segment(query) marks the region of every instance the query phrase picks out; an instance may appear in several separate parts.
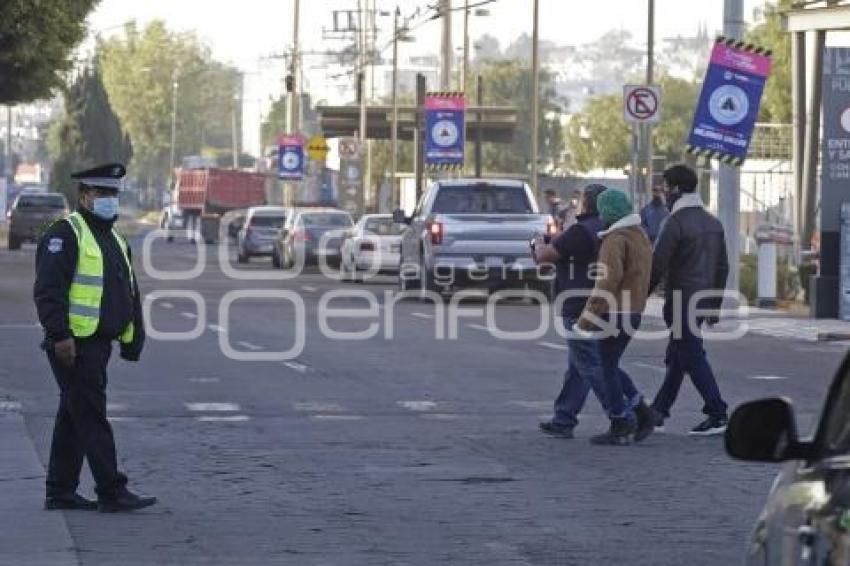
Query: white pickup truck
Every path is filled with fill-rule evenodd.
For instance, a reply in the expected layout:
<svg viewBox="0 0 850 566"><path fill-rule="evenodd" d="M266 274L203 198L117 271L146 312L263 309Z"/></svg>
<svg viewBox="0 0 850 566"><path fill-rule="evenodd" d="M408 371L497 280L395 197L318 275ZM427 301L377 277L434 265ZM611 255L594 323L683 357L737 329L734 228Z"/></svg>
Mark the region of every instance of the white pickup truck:
<svg viewBox="0 0 850 566"><path fill-rule="evenodd" d="M541 214L528 184L514 180L468 179L438 180L429 186L409 218L400 209L394 212L394 221L408 225L402 234L399 279L400 291L419 289L426 291L446 292L463 287L483 288L492 291L504 288L526 288L543 292L547 297L551 297L551 272L536 267L531 256L529 242L534 235L553 234L558 230L549 215Z"/></svg>

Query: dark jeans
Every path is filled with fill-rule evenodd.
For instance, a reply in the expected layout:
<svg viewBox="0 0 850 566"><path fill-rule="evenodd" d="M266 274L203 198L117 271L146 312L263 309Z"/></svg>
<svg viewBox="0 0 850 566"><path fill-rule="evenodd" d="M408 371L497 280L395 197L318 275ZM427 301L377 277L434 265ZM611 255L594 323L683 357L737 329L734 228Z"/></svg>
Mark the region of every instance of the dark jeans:
<svg viewBox="0 0 850 566"><path fill-rule="evenodd" d="M563 387L555 402L555 414L553 421L559 424L574 426L578 423L577 415L581 410L592 387L607 415L612 416L632 415L632 410L642 399L629 375L619 367L619 362L631 338L623 329L622 319L616 324L619 331L616 336L602 339L567 339L569 349L568 366ZM626 316L630 317L631 328L637 329L640 322L640 314L634 313ZM576 323L575 319L564 317L564 323L568 330ZM619 402L609 403L609 398Z"/></svg>
<svg viewBox="0 0 850 566"><path fill-rule="evenodd" d="M703 413L714 418L727 415L727 406L722 398L712 370L707 359L702 337L693 333L685 317L681 319L681 336L677 338L675 330L671 333L665 356L666 373L664 381L652 404L653 408L666 418L670 416L670 410L676 399L686 372L690 377L692 382L704 401ZM696 320L698 328L703 325L703 319ZM668 326L672 325L671 320L667 317Z"/></svg>
<svg viewBox="0 0 850 566"><path fill-rule="evenodd" d="M96 483L96 491L100 500L116 497L125 487L127 479L118 469L115 445L111 425L107 419L106 398L107 373L106 368L111 352L111 341L104 338L76 339L77 359L72 367L65 366L55 358L51 346L47 346L48 358L60 391L60 402L54 426L47 477L47 497L58 496L76 491L84 458L88 460L89 466Z"/></svg>

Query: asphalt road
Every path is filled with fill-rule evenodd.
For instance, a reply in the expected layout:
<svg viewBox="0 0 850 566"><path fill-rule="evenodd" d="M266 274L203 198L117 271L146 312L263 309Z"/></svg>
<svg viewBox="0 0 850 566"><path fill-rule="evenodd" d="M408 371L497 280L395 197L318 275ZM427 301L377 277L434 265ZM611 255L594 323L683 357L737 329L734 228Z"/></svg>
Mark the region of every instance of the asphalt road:
<svg viewBox="0 0 850 566"><path fill-rule="evenodd" d="M482 315L483 301L470 301L458 324L458 339L437 338L437 307L427 302L387 300L391 277L358 284L331 281L315 271L287 281L239 281L226 275L213 255L198 278L179 281L161 281L140 268L142 291L182 291L152 301L149 324L159 332L188 333L198 326L198 337L191 340L151 340L139 365L113 360L110 377L110 408L122 463L135 490L159 496L161 504L136 514L65 513L79 564L291 564L295 565L452 564L559 564L714 565L740 562L751 526L770 487L776 467L733 462L724 454L721 438L690 438L685 432L702 418L698 395L686 384L665 432L635 447L591 447L586 438L607 426L596 401L590 398L575 440L550 439L537 432L538 421L549 416L565 363L563 341L551 327L544 335L518 340L497 339L493 327L515 331L536 327L540 309L522 301L507 301L497 306L491 324ZM729 404L770 395L787 395L796 401L802 430L811 429L832 375L847 347L749 334L737 341L710 344L709 353ZM57 394L46 361L38 348L40 334L31 300L33 248L0 254L0 397L20 403L30 437L45 464ZM377 331L368 341L328 338L320 303L333 290L372 292L378 303L371 315L331 319L326 325L338 332ZM664 341L634 341L625 358L625 367L647 395L654 395L662 379ZM152 246L155 268L185 271L195 262L194 246L182 241ZM239 361L225 355L225 345L250 356L270 356L299 344L293 295L303 300L303 350L291 360ZM330 307L365 308L365 299L335 298ZM242 273L270 274L268 260L254 260ZM278 297L236 297L247 292L279 293ZM42 493L33 489L32 507L40 506ZM647 328L659 328L659 320L647 319ZM225 322L221 306L232 300ZM83 490L92 493L87 472Z"/></svg>

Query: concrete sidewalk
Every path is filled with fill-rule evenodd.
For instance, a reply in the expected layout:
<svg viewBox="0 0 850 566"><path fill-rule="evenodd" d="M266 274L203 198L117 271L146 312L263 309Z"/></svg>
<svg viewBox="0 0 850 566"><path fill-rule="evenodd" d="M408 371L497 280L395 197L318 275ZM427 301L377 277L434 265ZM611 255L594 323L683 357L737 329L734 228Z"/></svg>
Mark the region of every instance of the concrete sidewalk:
<svg viewBox="0 0 850 566"><path fill-rule="evenodd" d="M796 339L814 342L825 342L850 341L850 322L836 319L816 319L804 316L790 314L780 310L765 309L744 305L739 308L737 314L731 317L737 319L731 323L728 314L721 323L720 328L729 325L745 323L750 333L775 337ZM651 296L643 315L654 318L662 318L663 299L656 296Z"/></svg>
<svg viewBox="0 0 850 566"><path fill-rule="evenodd" d="M59 566L77 566L79 561L62 512L54 511L48 512L43 509L45 471L33 447L17 403L0 396L0 445L2 449L0 460L0 559L3 564Z"/></svg>

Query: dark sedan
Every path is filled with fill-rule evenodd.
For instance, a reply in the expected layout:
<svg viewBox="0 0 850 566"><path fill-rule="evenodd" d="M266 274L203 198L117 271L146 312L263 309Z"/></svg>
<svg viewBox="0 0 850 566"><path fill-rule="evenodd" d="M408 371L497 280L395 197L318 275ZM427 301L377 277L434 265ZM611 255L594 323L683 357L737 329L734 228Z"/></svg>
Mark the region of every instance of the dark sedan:
<svg viewBox="0 0 850 566"><path fill-rule="evenodd" d="M784 398L765 399L740 405L732 415L726 433L726 447L729 454L738 459L761 462L786 462L769 495L767 503L755 526L748 550L747 563L753 565L850 565L850 355L842 363L829 391L816 433L812 439L799 440L792 403Z"/></svg>
<svg viewBox="0 0 850 566"><path fill-rule="evenodd" d="M297 213L281 230L274 244L273 265L288 268L296 265L313 264L323 260L329 265L340 266L342 240L354 225L349 213L336 209L314 209Z"/></svg>

